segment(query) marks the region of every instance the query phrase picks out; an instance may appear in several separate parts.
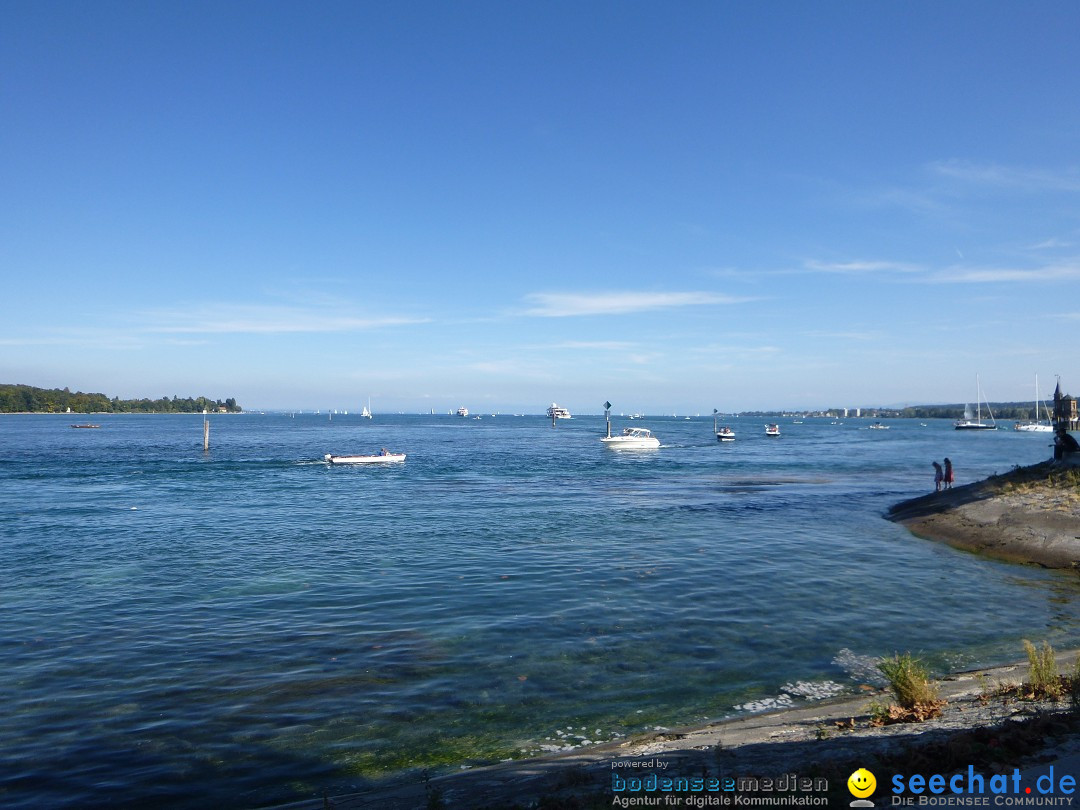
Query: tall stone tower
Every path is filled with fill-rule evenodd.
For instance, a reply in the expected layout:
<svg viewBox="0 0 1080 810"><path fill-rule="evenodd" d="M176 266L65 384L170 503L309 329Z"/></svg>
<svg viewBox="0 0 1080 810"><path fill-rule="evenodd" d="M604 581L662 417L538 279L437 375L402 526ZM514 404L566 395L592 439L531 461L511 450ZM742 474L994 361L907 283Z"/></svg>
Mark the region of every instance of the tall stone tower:
<svg viewBox="0 0 1080 810"><path fill-rule="evenodd" d="M1059 378L1054 394L1054 421L1056 427L1063 427L1067 430L1072 431L1080 428L1080 414L1078 414L1077 400L1073 397L1062 393Z"/></svg>

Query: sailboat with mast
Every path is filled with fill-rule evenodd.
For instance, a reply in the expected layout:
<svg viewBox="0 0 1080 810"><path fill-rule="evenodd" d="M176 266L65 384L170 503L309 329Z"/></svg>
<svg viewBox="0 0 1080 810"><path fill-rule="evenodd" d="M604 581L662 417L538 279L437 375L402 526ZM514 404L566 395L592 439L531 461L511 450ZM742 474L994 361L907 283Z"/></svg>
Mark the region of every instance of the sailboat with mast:
<svg viewBox="0 0 1080 810"><path fill-rule="evenodd" d="M964 418L956 421L953 426L957 430L977 430L982 431L997 430L996 420L994 418L988 402L987 407L990 423L986 423L982 421L981 411L982 397L978 374L976 378L977 386L977 412L974 420L971 419L970 408L966 406Z"/></svg>
<svg viewBox="0 0 1080 810"><path fill-rule="evenodd" d="M1039 407L1040 403L1038 389L1038 378L1036 374L1035 381L1035 394L1034 409L1035 419L1032 421L1014 423L1014 430L1026 432L1045 432L1052 433L1054 430L1050 413L1044 401L1042 404L1047 416L1046 423L1039 420Z"/></svg>

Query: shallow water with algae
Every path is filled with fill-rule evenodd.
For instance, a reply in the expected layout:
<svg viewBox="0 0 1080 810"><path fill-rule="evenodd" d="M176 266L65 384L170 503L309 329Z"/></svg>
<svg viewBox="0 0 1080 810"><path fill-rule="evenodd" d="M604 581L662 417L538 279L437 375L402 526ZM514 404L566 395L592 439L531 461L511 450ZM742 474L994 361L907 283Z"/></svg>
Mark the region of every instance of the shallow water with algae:
<svg viewBox="0 0 1080 810"><path fill-rule="evenodd" d="M734 418L735 443L716 443L710 418L655 418L629 423L651 427L664 444L656 451L613 451L601 446L602 418L495 417L248 414L212 417L211 450L202 451L202 416L94 416L97 430L70 430L71 416L0 416L0 649L0 804L6 807L72 806L249 807L362 789L374 782L534 754L851 692L874 677L873 658L910 649L939 671L1021 658L1023 637L1063 646L1080 643L1080 591L1075 576L987 560L919 539L881 517L889 505L933 488L931 460L952 457L960 484L1045 459L1051 451L1036 433L957 434L946 421L889 420L889 430L868 430L869 420L783 420L781 438L767 438L761 421ZM323 453L375 452L382 446L409 454L405 465L330 466Z"/></svg>

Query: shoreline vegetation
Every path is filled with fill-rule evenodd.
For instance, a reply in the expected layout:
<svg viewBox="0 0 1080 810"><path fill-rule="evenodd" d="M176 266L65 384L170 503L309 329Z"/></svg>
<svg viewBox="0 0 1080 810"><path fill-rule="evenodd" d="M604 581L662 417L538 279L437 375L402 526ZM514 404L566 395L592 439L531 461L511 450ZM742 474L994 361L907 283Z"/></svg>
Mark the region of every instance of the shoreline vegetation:
<svg viewBox="0 0 1080 810"><path fill-rule="evenodd" d="M60 389L43 389L21 384L0 384L0 413L13 414L83 413L88 414L117 413L193 413L212 412L239 413L243 411L234 398L212 399L203 396L181 398L176 395L153 400L147 398L133 399L112 398L100 393L71 392L68 388Z"/></svg>
<svg viewBox="0 0 1080 810"><path fill-rule="evenodd" d="M283 804L278 810L447 808L509 810L537 807L581 810L614 806L619 798L612 790L612 775L645 777L654 772L673 777L753 777L778 783L788 775L828 779L829 806L849 803L846 779L855 768L864 767L878 774L878 793L888 793L887 773L955 773L971 767L987 774L1021 772L1028 785L1056 765L1059 774L1080 770L1080 650L1056 654L1045 642L1040 650L1026 640L1027 661L982 670L954 673L935 682L909 653L881 661L879 669L890 678L892 691L868 684L858 686L863 694L818 702L804 707L754 714L693 728L663 731L578 750L371 787L363 793ZM942 492L935 492L894 505L885 516L919 536L1010 561L1080 571L1080 469L1044 462Z"/></svg>

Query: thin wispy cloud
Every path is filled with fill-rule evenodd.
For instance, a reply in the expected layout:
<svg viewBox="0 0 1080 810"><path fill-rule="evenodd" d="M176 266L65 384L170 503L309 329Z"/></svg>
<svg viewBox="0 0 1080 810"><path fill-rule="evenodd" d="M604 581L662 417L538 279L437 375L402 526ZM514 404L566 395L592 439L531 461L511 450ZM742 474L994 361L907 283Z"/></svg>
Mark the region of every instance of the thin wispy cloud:
<svg viewBox="0 0 1080 810"><path fill-rule="evenodd" d="M952 215L952 207L929 190L894 187L881 189L852 191L851 198L864 207L879 208L895 208L921 215L939 217Z"/></svg>
<svg viewBox="0 0 1080 810"><path fill-rule="evenodd" d="M872 190L856 190L851 192L851 198L865 206L898 208L918 215L942 218L965 217L965 212L959 202L969 191L984 194L989 190L1007 193L1031 194L1080 192L1080 167L1068 167L1058 170L975 163L961 160L939 160L924 165L926 183L908 187L893 186Z"/></svg>
<svg viewBox="0 0 1080 810"><path fill-rule="evenodd" d="M741 298L709 292L670 292L625 291L604 293L536 293L524 296L528 306L521 314L539 317L567 317L597 315L621 315L693 306L703 306L741 303L752 299Z"/></svg>
<svg viewBox="0 0 1080 810"><path fill-rule="evenodd" d="M539 345L533 348L541 349L545 351L556 350L567 350L574 351L578 350L589 351L626 351L632 349L636 344L625 341L564 341L559 343Z"/></svg>
<svg viewBox="0 0 1080 810"><path fill-rule="evenodd" d="M1029 250L1047 250L1072 248L1075 243L1059 238L1051 238L1030 246Z"/></svg>
<svg viewBox="0 0 1080 810"><path fill-rule="evenodd" d="M768 355L777 354L783 351L779 346L771 345L747 345L731 343L729 344L711 344L694 348L693 351L697 353L712 354L735 357L743 357L747 355Z"/></svg>
<svg viewBox="0 0 1080 810"><path fill-rule="evenodd" d="M923 272L924 268L914 264L891 261L866 261L826 262L814 260L810 260L804 263L806 268L814 271L837 274L860 275L897 273L910 274Z"/></svg>
<svg viewBox="0 0 1080 810"><path fill-rule="evenodd" d="M1034 267L983 267L963 265L953 265L936 269L907 263L884 261L822 262L811 260L805 263L806 268L818 272L847 275L887 275L898 274L906 281L931 284L1008 282L1054 282L1080 280L1080 260L1071 260Z"/></svg>
<svg viewBox="0 0 1080 810"><path fill-rule="evenodd" d="M1010 283L1055 282L1080 280L1080 262L1074 263L1055 264L1032 268L984 267L951 267L931 276L927 280L937 284L960 283Z"/></svg>
<svg viewBox="0 0 1080 810"><path fill-rule="evenodd" d="M518 378L549 379L551 374L528 364L524 364L516 359L507 359L505 360L497 360L481 361L469 364L465 367L470 371L488 375Z"/></svg>
<svg viewBox="0 0 1080 810"><path fill-rule="evenodd" d="M1080 172L1074 167L1055 172L1045 170L1004 166L995 164L978 164L955 160L937 162L930 164L931 171L939 176L969 184L1035 192L1044 191L1055 191L1076 192L1080 191Z"/></svg>
<svg viewBox="0 0 1080 810"><path fill-rule="evenodd" d="M178 309L143 312L141 318L145 323L142 331L169 334L242 334L332 333L366 331L387 327L424 323L427 319L398 316L378 316L362 317L335 311L279 306L241 305L221 304L194 310Z"/></svg>
<svg viewBox="0 0 1080 810"><path fill-rule="evenodd" d="M59 328L38 334L28 334L15 337L0 337L0 346L21 347L69 347L90 348L102 350L129 350L141 348L144 341L126 331L90 328L81 329Z"/></svg>
<svg viewBox="0 0 1080 810"><path fill-rule="evenodd" d="M878 340L882 337L882 333L870 331L866 332L848 331L819 331L815 330L804 333L807 337L813 338L836 339L846 341L858 341L862 342Z"/></svg>
<svg viewBox="0 0 1080 810"><path fill-rule="evenodd" d="M647 353L629 354L626 359L630 364L635 365L646 366L652 364L665 356L658 352L649 352Z"/></svg>

